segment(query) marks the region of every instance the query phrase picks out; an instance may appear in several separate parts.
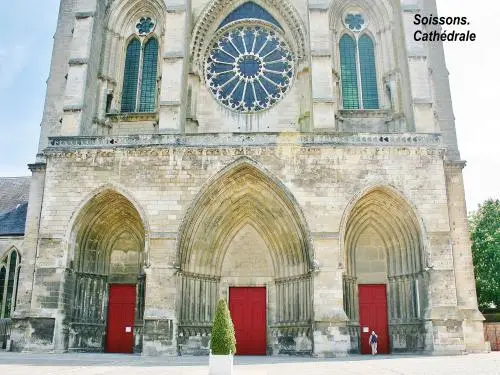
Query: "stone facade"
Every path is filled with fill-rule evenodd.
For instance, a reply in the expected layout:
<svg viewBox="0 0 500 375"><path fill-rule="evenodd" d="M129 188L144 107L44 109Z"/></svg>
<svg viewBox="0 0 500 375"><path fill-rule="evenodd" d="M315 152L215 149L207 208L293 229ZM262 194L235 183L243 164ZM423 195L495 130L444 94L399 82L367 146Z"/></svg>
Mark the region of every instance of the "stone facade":
<svg viewBox="0 0 500 375"><path fill-rule="evenodd" d="M390 350L447 354L485 350L481 315L477 308L461 171L464 165L458 152L442 45L413 42L413 14L436 11L434 1L407 0L353 1L256 0L278 24L293 54L294 73L286 95L265 111L243 113L223 107L207 87L205 74L207 54L222 21L244 1L206 0L187 2L180 0L62 0L37 158L34 164L25 233L20 249L22 256L16 309L13 315L12 350L104 351L109 285L119 283L136 285L134 351L150 355L208 354L211 322L217 298L228 297L229 286L265 286L267 294L267 353L341 356L360 350L360 327L357 289L360 284L386 284ZM369 20L367 31L374 37L379 109L343 109L340 78L339 39L346 32L343 18L346 12L360 13ZM148 16L156 23L152 34L159 42L156 112L120 113L127 49L138 19Z"/></svg>

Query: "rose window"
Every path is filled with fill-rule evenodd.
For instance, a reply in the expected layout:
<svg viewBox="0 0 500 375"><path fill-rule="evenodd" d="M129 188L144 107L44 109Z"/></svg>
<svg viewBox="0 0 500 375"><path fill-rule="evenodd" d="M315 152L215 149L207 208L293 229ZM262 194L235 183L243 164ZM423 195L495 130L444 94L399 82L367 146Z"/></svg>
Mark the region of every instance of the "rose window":
<svg viewBox="0 0 500 375"><path fill-rule="evenodd" d="M260 111L268 108L283 98L289 88L293 73L293 56L287 44L275 29L259 25L245 26L241 25L222 32L212 45L205 64L205 76L207 84L215 97L225 106L233 110L246 113Z"/></svg>

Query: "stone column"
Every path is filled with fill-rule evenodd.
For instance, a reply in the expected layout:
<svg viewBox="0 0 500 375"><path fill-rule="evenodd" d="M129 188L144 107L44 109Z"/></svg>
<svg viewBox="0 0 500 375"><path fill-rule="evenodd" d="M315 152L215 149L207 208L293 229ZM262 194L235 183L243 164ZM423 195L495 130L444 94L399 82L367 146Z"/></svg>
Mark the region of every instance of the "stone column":
<svg viewBox="0 0 500 375"><path fill-rule="evenodd" d="M33 292L35 273L37 267L39 240L39 231L46 173L46 163L29 164L32 175L30 188L28 209L26 220L24 241L21 262L21 266L18 284L17 301L16 308L12 317L13 326L11 336L12 343L11 350L16 351L20 351L30 349L45 350L49 350L53 349L54 318L40 318L38 313L32 309Z"/></svg>
<svg viewBox="0 0 500 375"><path fill-rule="evenodd" d="M465 162L461 161L454 161L445 163L445 169L448 204L448 209L450 224L450 235L455 273L455 277L457 304L459 310L463 316L463 333L467 352L487 351L487 346L484 340L483 327L483 322L484 318L478 309L473 265L466 207L462 172Z"/></svg>
<svg viewBox="0 0 500 375"><path fill-rule="evenodd" d="M159 104L159 133L169 132L180 133L184 128L186 105L185 99L187 82L186 67L187 55L188 15L188 10L185 2L177 0L166 0L167 14L165 21L165 35L163 39L162 74Z"/></svg>
<svg viewBox="0 0 500 375"><path fill-rule="evenodd" d="M314 236L312 240L315 251L316 258L319 263L319 270L314 272L313 277L313 314L314 318L313 335L313 355L319 357L333 357L346 356L350 347L350 338L347 325L348 318L343 307L343 288L342 271L339 267L338 250L338 236L333 234L330 236L322 235Z"/></svg>
<svg viewBox="0 0 500 375"><path fill-rule="evenodd" d="M176 303L177 293L179 289L177 284L178 280L177 271L174 266L176 250L176 238L175 233L153 233L150 238L150 264L146 269L146 280L143 343L143 355L177 355L177 325L178 321L176 311Z"/></svg>
<svg viewBox="0 0 500 375"><path fill-rule="evenodd" d="M330 131L335 130L334 90L332 86L333 78L332 76L331 35L329 27L328 6L328 1L318 1L309 4L309 14L311 53L312 96L312 115L314 128Z"/></svg>

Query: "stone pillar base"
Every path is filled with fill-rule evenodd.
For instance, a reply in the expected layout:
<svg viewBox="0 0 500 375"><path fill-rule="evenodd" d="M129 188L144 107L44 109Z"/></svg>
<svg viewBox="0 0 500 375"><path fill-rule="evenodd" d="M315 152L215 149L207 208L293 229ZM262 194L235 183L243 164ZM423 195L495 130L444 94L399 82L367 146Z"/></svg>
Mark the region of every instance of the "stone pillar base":
<svg viewBox="0 0 500 375"><path fill-rule="evenodd" d="M147 356L177 356L178 352L176 342L174 338L174 324L172 320L168 319L150 319L146 318L144 322L143 342L142 351L142 355Z"/></svg>
<svg viewBox="0 0 500 375"><path fill-rule="evenodd" d="M490 343L485 341L483 324L484 318L482 314L476 309L461 309L460 311L464 317L463 323L462 327L463 327L465 346L467 353L479 353L490 352L491 348Z"/></svg>
<svg viewBox="0 0 500 375"><path fill-rule="evenodd" d="M314 340L313 353L313 357L347 357L350 347L350 338L347 326L343 323L316 322L313 334L313 342Z"/></svg>

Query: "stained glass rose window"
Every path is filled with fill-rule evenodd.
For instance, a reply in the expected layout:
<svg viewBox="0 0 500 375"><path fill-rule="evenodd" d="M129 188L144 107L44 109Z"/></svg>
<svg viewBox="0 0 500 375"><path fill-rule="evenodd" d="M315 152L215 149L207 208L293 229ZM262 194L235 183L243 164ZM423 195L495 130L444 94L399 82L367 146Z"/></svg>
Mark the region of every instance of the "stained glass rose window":
<svg viewBox="0 0 500 375"><path fill-rule="evenodd" d="M269 108L283 98L289 87L294 74L294 60L292 52L283 38L278 28L264 22L251 24L233 23L221 29L212 43L205 64L205 79L212 93L222 105L233 110L245 113L260 111Z"/></svg>

